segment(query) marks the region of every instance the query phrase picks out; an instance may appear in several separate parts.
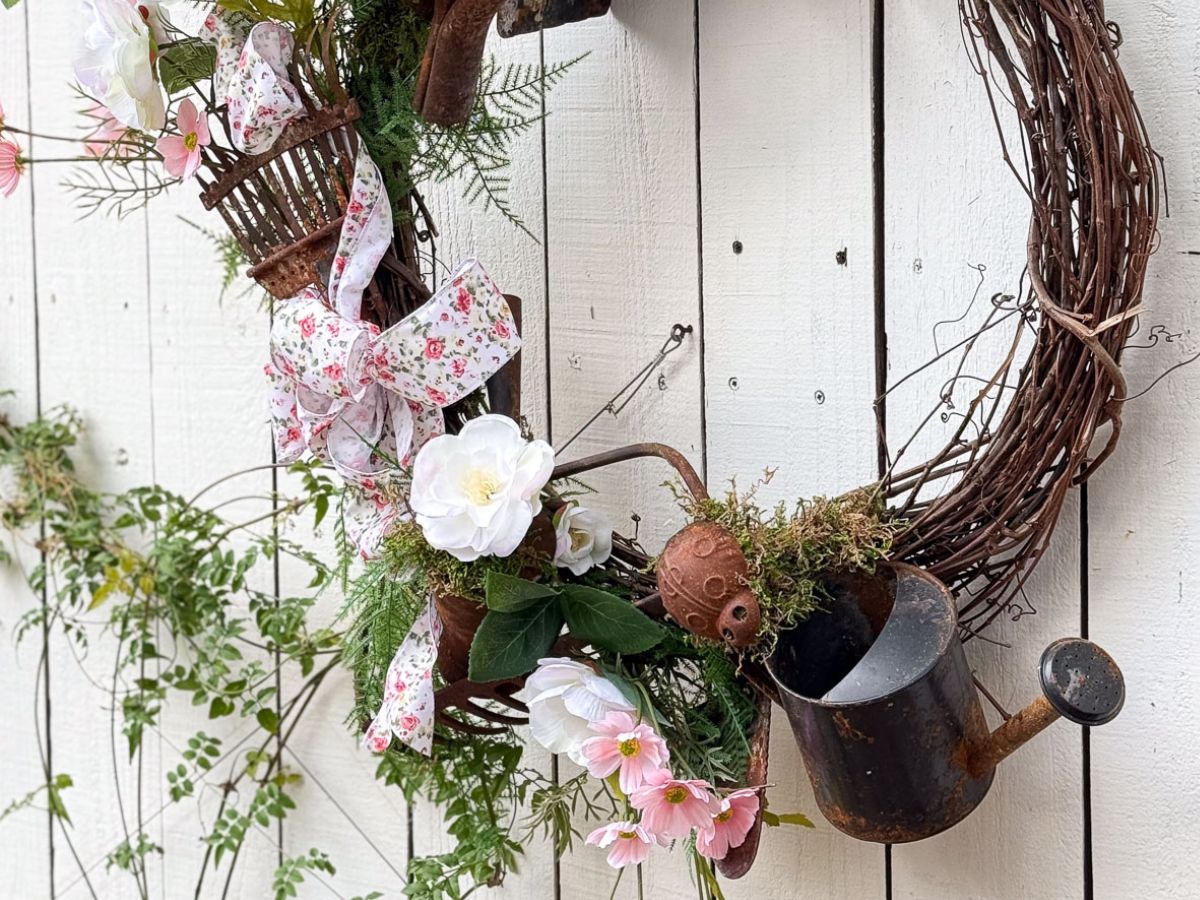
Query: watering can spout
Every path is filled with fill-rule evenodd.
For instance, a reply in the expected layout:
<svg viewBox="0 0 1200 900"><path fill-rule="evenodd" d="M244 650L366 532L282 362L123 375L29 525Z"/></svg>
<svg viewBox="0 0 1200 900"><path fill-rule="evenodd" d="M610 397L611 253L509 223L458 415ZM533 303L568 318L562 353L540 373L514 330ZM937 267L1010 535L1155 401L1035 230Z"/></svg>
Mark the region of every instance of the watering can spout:
<svg viewBox="0 0 1200 900"><path fill-rule="evenodd" d="M980 777L991 771L1002 761L1058 719L1063 718L1080 725L1095 726L1106 724L1118 715L1124 703L1125 692L1123 675L1112 657L1096 644L1082 639L1070 638L1057 641L1048 647L1042 657L1040 667L1042 695L1007 720L971 751L970 769L973 776Z"/></svg>

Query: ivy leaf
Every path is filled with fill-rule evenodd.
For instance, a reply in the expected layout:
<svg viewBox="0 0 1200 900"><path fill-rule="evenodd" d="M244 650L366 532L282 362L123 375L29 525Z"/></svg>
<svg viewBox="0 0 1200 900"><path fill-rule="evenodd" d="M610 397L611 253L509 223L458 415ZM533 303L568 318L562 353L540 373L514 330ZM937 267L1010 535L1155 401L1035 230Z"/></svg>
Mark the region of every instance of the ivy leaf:
<svg viewBox="0 0 1200 900"><path fill-rule="evenodd" d="M560 602L570 633L575 637L602 649L625 654L644 652L657 645L665 635L664 629L629 602L605 591L579 585L569 585L564 589Z"/></svg>
<svg viewBox="0 0 1200 900"><path fill-rule="evenodd" d="M210 78L214 74L216 47L197 38L190 38L173 45L162 53L159 63L159 73L163 86L169 95L191 88L196 83Z"/></svg>
<svg viewBox="0 0 1200 900"><path fill-rule="evenodd" d="M483 683L516 677L530 672L550 649L562 628L563 619L556 603L546 603L516 612L508 613L489 611L480 625L473 639L469 656L469 678L474 682Z"/></svg>
<svg viewBox="0 0 1200 900"><path fill-rule="evenodd" d="M279 723L279 718L275 711L269 708L261 708L256 714L256 718L260 726L267 732L273 734L278 731Z"/></svg>
<svg viewBox="0 0 1200 900"><path fill-rule="evenodd" d="M486 575L485 588L486 605L489 609L503 613L513 613L527 609L557 595L557 591L534 582L490 570Z"/></svg>
<svg viewBox="0 0 1200 900"><path fill-rule="evenodd" d="M16 4L21 0L0 0L0 1L6 9L10 9L16 6Z"/></svg>

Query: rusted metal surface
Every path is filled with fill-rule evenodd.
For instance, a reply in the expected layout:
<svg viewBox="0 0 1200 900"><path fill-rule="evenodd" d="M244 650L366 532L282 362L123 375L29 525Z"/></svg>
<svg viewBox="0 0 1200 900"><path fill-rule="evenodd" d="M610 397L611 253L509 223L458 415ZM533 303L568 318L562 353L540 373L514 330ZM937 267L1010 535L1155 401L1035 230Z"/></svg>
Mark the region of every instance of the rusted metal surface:
<svg viewBox="0 0 1200 900"><path fill-rule="evenodd" d="M979 774L994 769L1002 761L1058 719L1060 715L1043 694L1037 698L1025 708L1014 714L993 732L970 756L970 767L973 773Z"/></svg>
<svg viewBox="0 0 1200 900"><path fill-rule="evenodd" d="M626 447L600 453L556 466L552 476L554 480L576 476L582 473L617 463L645 457L656 457L667 461L677 472L694 498L698 500L708 499L708 492L702 480L685 456L679 451L667 445L656 443L638 443Z"/></svg>
<svg viewBox="0 0 1200 900"><path fill-rule="evenodd" d="M506 416L519 422L521 413L521 382L522 354L519 350L504 366L489 379L486 385L490 412ZM510 309L519 335L522 330L522 301L518 296L505 294Z"/></svg>
<svg viewBox="0 0 1200 900"><path fill-rule="evenodd" d="M497 28L500 35L505 38L530 33L608 14L612 0L506 0L497 15Z"/></svg>
<svg viewBox="0 0 1200 900"><path fill-rule="evenodd" d="M764 789L767 783L771 716L771 699L760 695L758 703L758 717L751 739L751 752L748 762L745 779L745 786ZM730 850L723 860L717 861L717 868L726 878L739 879L749 872L757 856L763 823L763 808L761 803L765 803L765 797L760 794L760 808L753 825L742 844Z"/></svg>
<svg viewBox="0 0 1200 900"><path fill-rule="evenodd" d="M436 609L443 626L443 632L439 643L437 663L439 672L447 682L454 682L467 677L468 672L469 650L475 634L487 613L486 607L477 601L437 590L434 595Z"/></svg>
<svg viewBox="0 0 1200 900"><path fill-rule="evenodd" d="M1043 695L989 734L960 638L954 599L947 587L930 574L912 566L892 564L889 575L872 583L857 579L835 579L828 584L833 598L826 611L781 637L767 668L777 683L822 813L837 829L863 840L897 844L927 838L955 825L980 804L991 784L997 764L1062 715L1083 724L1103 724L1117 715L1124 700L1123 679L1114 661L1096 645L1075 638L1054 643L1043 655L1041 670Z"/></svg>
<svg viewBox="0 0 1200 900"><path fill-rule="evenodd" d="M1080 725L1100 726L1114 719L1123 706L1125 693L1123 676L1115 661L1097 645L1081 639L1065 639L1053 643L1043 654L1040 669L1043 694L1004 722L972 754L970 762L973 772L990 770L1062 716Z"/></svg>
<svg viewBox="0 0 1200 900"><path fill-rule="evenodd" d="M504 0L436 0L425 52L421 65L413 104L420 115L433 124L449 127L466 123L474 104L482 63L483 50L491 21Z"/></svg>
<svg viewBox="0 0 1200 900"><path fill-rule="evenodd" d="M679 625L694 634L738 648L748 647L756 639L761 620L761 612L757 600L748 586L748 563L736 538L726 529L713 523L697 522L686 527L667 543L656 567L659 590L666 610Z"/></svg>
<svg viewBox="0 0 1200 900"><path fill-rule="evenodd" d="M884 579L865 592L836 586L828 615L815 615L805 626L782 636L768 667L779 684L782 701L803 754L820 811L837 829L863 840L896 843L918 840L936 834L960 821L983 799L991 783L991 772L975 777L968 770L969 748L987 738L987 729L956 630L953 597L931 576L907 566L897 566L888 594L893 606L881 625L877 611L868 616L859 603L859 593L878 602Z"/></svg>

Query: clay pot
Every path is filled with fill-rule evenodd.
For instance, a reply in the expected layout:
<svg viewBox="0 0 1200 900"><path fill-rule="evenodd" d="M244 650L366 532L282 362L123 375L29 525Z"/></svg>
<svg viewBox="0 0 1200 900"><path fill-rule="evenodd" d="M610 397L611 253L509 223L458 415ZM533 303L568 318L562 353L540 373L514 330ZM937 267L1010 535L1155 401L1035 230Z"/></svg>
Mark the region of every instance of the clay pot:
<svg viewBox="0 0 1200 900"><path fill-rule="evenodd" d="M757 600L747 585L748 563L735 537L726 529L713 523L699 522L688 526L669 541L657 565L657 580L663 603L672 618L688 631L714 641L723 641L736 648L746 647L754 642L761 622L761 611Z"/></svg>
<svg viewBox="0 0 1200 900"><path fill-rule="evenodd" d="M487 612L486 606L474 600L450 593L435 592L435 605L443 626L437 661L439 672L449 684L468 676L469 652L475 633ZM549 515L543 512L535 518L518 552L532 550L540 557L552 557L555 549L555 529ZM532 579L541 571L537 563L532 563L520 572L521 576Z"/></svg>

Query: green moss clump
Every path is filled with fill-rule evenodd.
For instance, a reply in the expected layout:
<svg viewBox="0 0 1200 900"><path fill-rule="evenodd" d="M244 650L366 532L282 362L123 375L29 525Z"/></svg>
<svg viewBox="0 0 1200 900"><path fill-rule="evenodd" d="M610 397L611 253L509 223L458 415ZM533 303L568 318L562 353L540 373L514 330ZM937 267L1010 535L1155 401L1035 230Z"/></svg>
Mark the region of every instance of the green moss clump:
<svg viewBox="0 0 1200 900"><path fill-rule="evenodd" d="M483 603L485 598L484 583L489 572L496 572L540 581L551 580L555 573L547 555L524 543L509 557L486 556L471 562L462 562L446 552L432 547L426 540L419 526L413 520L399 524L386 540L383 550L383 557L390 571L397 574L412 572L425 576L430 588ZM536 571L539 576L531 576L530 571Z"/></svg>
<svg viewBox="0 0 1200 900"><path fill-rule="evenodd" d="M888 519L880 494L869 489L860 489L835 498L820 497L799 501L792 509L782 503L766 511L754 501L757 485L741 496L733 485L724 497L693 503L690 511L696 520L713 522L726 528L736 537L749 562L748 584L759 602L763 614L758 651L766 655L773 649L775 636L806 618L828 598L824 584L830 573L852 571L873 572L877 563L887 557L900 523Z"/></svg>

